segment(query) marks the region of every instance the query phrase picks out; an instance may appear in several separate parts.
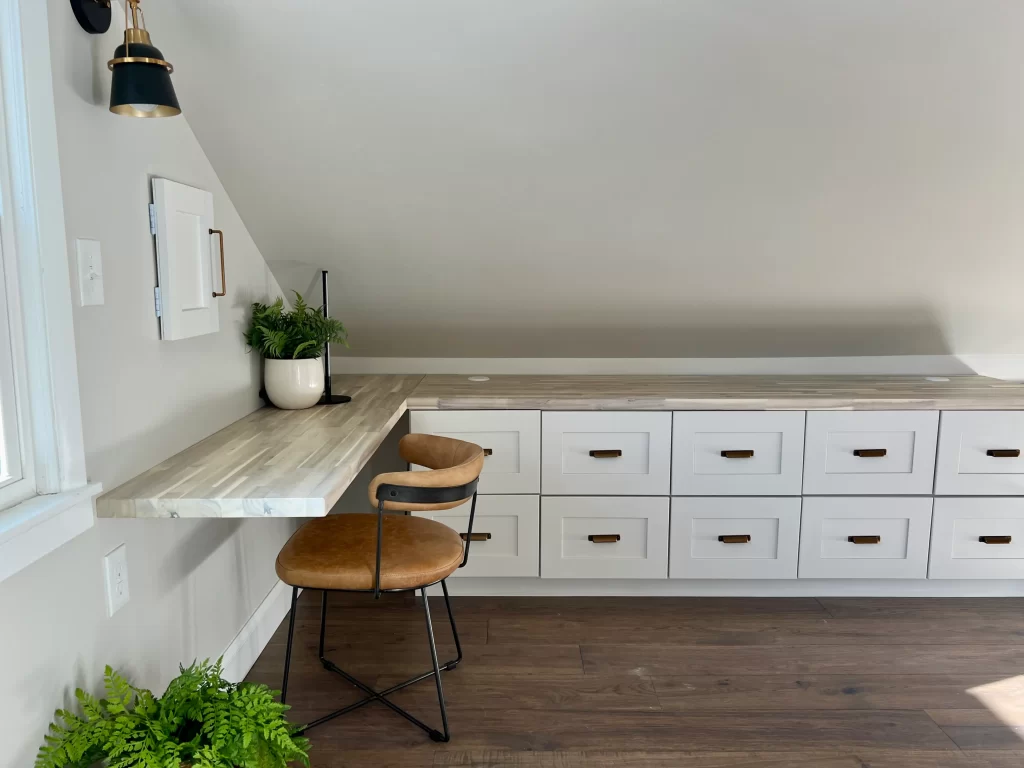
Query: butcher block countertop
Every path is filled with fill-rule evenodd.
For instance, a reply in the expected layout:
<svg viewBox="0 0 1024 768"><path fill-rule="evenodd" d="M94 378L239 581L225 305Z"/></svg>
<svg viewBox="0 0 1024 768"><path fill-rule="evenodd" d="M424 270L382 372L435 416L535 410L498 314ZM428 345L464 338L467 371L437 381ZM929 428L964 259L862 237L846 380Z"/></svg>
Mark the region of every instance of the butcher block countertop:
<svg viewBox="0 0 1024 768"><path fill-rule="evenodd" d="M1024 385L978 376L927 377L916 376L769 376L762 375L678 376L598 375L594 376L495 376L477 383L462 375L426 375L408 400L409 410L503 409L668 411L673 410L971 410L1024 409Z"/></svg>
<svg viewBox="0 0 1024 768"><path fill-rule="evenodd" d="M477 383L462 375L416 375L344 375L334 377L334 391L352 395L353 403L290 412L263 407L98 498L96 504L99 517L183 518L188 517L315 517L327 514L407 409L430 410L499 409L668 411L673 410L971 410L1024 409L1024 385L976 376L959 376L930 380L923 377L789 376L496 376Z"/></svg>

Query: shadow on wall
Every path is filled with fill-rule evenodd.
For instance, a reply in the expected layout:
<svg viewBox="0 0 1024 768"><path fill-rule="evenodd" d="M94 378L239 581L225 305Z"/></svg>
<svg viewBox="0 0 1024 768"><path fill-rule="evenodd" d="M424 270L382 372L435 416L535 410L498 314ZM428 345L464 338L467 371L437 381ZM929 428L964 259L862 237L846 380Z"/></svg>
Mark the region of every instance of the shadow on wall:
<svg viewBox="0 0 1024 768"><path fill-rule="evenodd" d="M379 316L380 323L369 324L350 321L351 355L391 357L644 357L669 358L858 356L863 355L948 355L952 349L935 315L927 308L885 308L857 311L832 310L774 310L757 307L739 307L734 311L723 308L702 313L683 309L676 316L648 317L641 323L616 323L615 308L586 322L584 317L549 327L530 327L529 313L524 313L521 326L490 324L485 317L457 325L386 326L386 313Z"/></svg>

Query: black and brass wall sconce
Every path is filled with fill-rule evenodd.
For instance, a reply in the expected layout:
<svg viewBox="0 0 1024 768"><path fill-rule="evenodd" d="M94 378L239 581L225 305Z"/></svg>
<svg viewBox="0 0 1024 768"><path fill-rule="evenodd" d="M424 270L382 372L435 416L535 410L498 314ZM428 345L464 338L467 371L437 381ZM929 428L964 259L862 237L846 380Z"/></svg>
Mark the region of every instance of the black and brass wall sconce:
<svg viewBox="0 0 1024 768"><path fill-rule="evenodd" d="M125 42L116 48L114 56L107 64L112 73L110 111L119 115L148 118L176 116L181 112L170 78L174 68L153 45L138 0L125 0ZM93 34L101 34L109 29L111 17L111 0L70 0L75 15L83 29Z"/></svg>

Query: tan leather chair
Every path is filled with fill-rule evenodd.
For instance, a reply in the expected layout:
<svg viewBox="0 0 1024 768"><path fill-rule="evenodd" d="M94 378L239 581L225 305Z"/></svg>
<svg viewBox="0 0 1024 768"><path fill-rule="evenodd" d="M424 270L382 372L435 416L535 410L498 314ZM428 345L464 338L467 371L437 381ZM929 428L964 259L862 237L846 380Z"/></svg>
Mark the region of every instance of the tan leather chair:
<svg viewBox="0 0 1024 768"><path fill-rule="evenodd" d="M325 668L336 673L368 694L367 698L311 722L305 731L376 700L427 732L433 740L447 742L450 738L440 672L454 669L463 658L445 579L467 563L475 514L477 482L484 463L484 450L473 443L433 435L411 434L400 439L399 454L407 462L427 467L428 471L384 473L374 478L369 487L369 499L377 507L377 515L345 514L312 519L295 532L278 555L276 569L279 578L293 589L281 701L286 702L298 589L322 589L319 659ZM419 590L423 601L433 670L379 692L348 674L324 656L328 591L372 592L376 600L381 593ZM444 732L435 730L386 698L392 693L429 677L435 678ZM458 657L439 666L426 588L441 583ZM463 535L443 524L422 517L384 512L419 512L451 509L472 500L467 530Z"/></svg>

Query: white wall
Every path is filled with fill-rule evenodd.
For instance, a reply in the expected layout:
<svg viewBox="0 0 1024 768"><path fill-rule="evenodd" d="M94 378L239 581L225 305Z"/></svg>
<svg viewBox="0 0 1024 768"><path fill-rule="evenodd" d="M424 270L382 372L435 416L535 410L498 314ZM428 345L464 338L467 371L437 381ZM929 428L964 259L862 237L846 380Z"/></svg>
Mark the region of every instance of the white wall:
<svg viewBox="0 0 1024 768"><path fill-rule="evenodd" d="M1024 111L1020 107L1024 2L1009 0L310 0L286 14L272 0L177 0L152 4L152 26L188 28L190 44L175 51L182 96L198 137L268 260L295 259L332 269L334 310L351 328L352 355L446 357L750 357L1019 353L1024 273Z"/></svg>
<svg viewBox="0 0 1024 768"><path fill-rule="evenodd" d="M278 287L184 118L137 121L111 115L105 106L109 76L105 65L120 37L115 29L101 38L91 38L78 27L66 0L48 0L58 133L69 255L76 237L96 238L102 243L106 304L74 310L88 476L111 488L257 408L258 359L248 354L240 337L248 302L278 294ZM142 685L162 689L182 661L220 655L276 582L272 562L294 524L290 521L98 520L96 527L0 585L0 767L21 768L30 765L55 707L66 705L75 686L97 688L105 662L121 668ZM147 221L148 182L155 175L208 189L214 192L217 225L226 232L229 295L221 301L221 333L183 341L160 342L153 307L155 258ZM128 546L130 603L110 620L105 614L102 557L122 542ZM158 43L174 50L174 41L157 36ZM75 296L78 276L69 259Z"/></svg>

